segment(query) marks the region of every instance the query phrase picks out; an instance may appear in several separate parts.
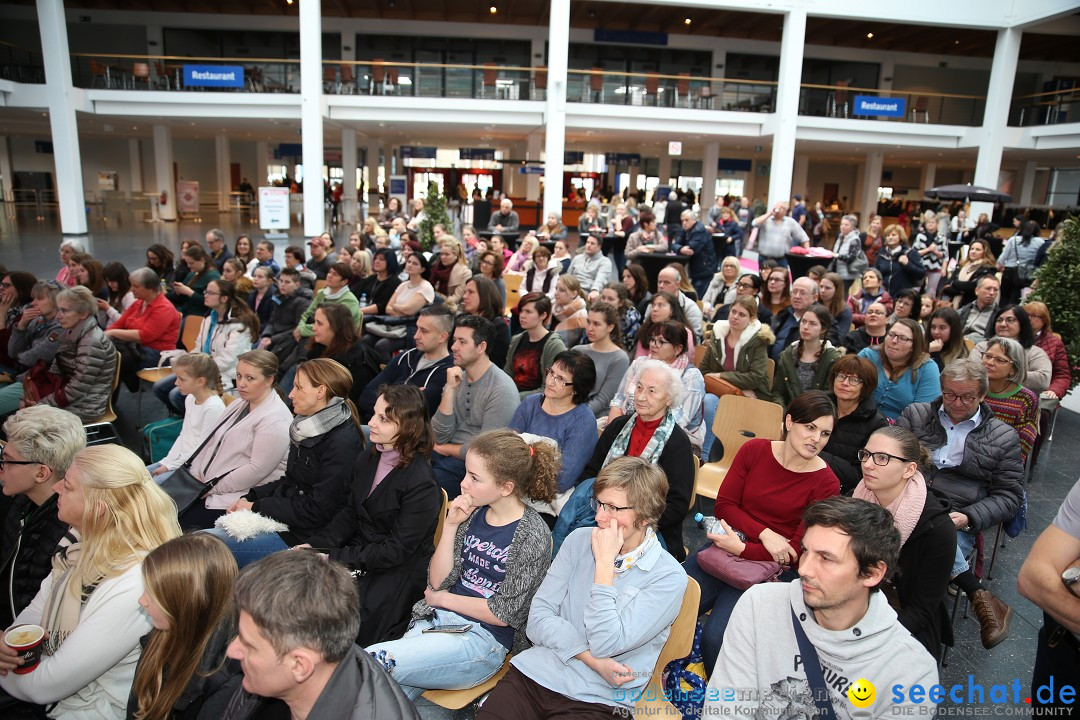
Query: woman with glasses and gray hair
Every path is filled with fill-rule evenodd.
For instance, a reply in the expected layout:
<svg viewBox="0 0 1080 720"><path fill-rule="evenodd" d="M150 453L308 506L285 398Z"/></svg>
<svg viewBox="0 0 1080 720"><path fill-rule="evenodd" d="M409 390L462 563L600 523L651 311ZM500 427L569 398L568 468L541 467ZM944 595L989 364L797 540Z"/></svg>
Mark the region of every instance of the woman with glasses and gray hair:
<svg viewBox="0 0 1080 720"><path fill-rule="evenodd" d="M1016 430L1020 439L1022 462L1026 463L1038 433L1039 396L1023 385L1026 378L1026 362L1024 349L1018 341L1004 337L994 337L987 341L981 357L982 366L986 369L989 385L985 401L993 410L996 417Z"/></svg>
<svg viewBox="0 0 1080 720"><path fill-rule="evenodd" d="M991 337L1008 338L1017 341L1024 350L1023 364L1026 372L1019 382L1037 395L1047 390L1050 386L1054 370L1053 363L1045 351L1036 344L1034 331L1027 310L1017 305L1004 305L988 320L986 334ZM980 361L990 342L985 340L976 344L968 357Z"/></svg>
<svg viewBox="0 0 1080 720"><path fill-rule="evenodd" d="M7 384L0 386L0 417L8 415L18 410L23 394L22 380L30 369L40 361L49 364L59 349L61 330L57 316L56 300L63 287L56 281L38 281L31 290L31 303L12 327L7 346L8 355L15 363L14 371L0 381Z"/></svg>

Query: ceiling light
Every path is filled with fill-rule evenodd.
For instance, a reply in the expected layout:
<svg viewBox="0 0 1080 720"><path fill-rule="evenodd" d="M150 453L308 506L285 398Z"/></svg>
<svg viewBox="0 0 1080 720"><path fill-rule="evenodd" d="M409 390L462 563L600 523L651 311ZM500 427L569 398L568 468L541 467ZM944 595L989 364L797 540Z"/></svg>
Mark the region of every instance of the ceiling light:
<svg viewBox="0 0 1080 720"><path fill-rule="evenodd" d="M685 18L684 23L686 25L690 25L692 21L691 18Z"/></svg>
<svg viewBox="0 0 1080 720"><path fill-rule="evenodd" d="M287 5L291 5L290 6L294 4L294 0L286 0Z"/></svg>
<svg viewBox="0 0 1080 720"><path fill-rule="evenodd" d="M872 39L874 36L875 35L871 32L868 32L866 36L868 39Z"/></svg>
<svg viewBox="0 0 1080 720"><path fill-rule="evenodd" d="M493 5L489 7L489 13L492 14L496 14L497 12L497 6Z"/></svg>

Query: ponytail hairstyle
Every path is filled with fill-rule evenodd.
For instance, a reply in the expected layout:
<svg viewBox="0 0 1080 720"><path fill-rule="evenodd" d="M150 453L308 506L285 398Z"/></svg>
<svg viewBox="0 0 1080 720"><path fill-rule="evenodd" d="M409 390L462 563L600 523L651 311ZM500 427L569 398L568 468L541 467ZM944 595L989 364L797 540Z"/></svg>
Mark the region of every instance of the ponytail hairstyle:
<svg viewBox="0 0 1080 720"><path fill-rule="evenodd" d="M228 303L228 308L224 318L219 319L223 322L230 319L240 322L249 332L254 342L259 336L259 321L257 315L247 306L246 301L237 295L234 283L228 281L220 277L209 281L217 286L218 290Z"/></svg>
<svg viewBox="0 0 1080 720"><path fill-rule="evenodd" d="M603 316L605 324L612 326L609 336L613 343L621 349L625 349L624 342L622 335L620 313L615 307L608 303L602 302L594 302L588 309L589 313L597 313ZM625 287L623 289L625 293Z"/></svg>
<svg viewBox="0 0 1080 720"><path fill-rule="evenodd" d="M562 463L561 455L556 445L547 439L537 439L531 442L512 430L503 429L487 432L477 437L469 444L468 453L479 456L490 473L502 487L512 483L515 496L522 500L529 499L549 503L556 497L557 479Z"/></svg>
<svg viewBox="0 0 1080 720"><path fill-rule="evenodd" d="M350 371L339 362L329 358L314 358L302 362L297 365L297 374L303 373L307 382L316 387L325 387L327 392L327 402L333 398L340 397L350 410L352 420L360 434L360 444L363 448L364 438L358 411L350 395L353 384L353 377ZM346 313L350 312L345 308Z"/></svg>
<svg viewBox="0 0 1080 720"><path fill-rule="evenodd" d="M177 702L198 670L200 662L210 640L222 627L229 636L235 635L236 617L233 588L238 571L236 561L221 539L205 533L192 533L172 539L151 551L143 560L142 571L146 593L168 618L170 628L152 630L138 666L133 687L138 706L134 716L138 720L168 720Z"/></svg>
<svg viewBox="0 0 1080 720"><path fill-rule="evenodd" d="M224 391L220 370L215 360L208 354L201 352L192 352L181 356L172 362L174 368L182 368L191 373L194 377L205 379L208 387L220 396Z"/></svg>
<svg viewBox="0 0 1080 720"><path fill-rule="evenodd" d="M576 276L568 274L560 274L557 280L557 284L561 283L567 292L583 300L587 300L587 296L582 288L580 281Z"/></svg>
<svg viewBox="0 0 1080 720"><path fill-rule="evenodd" d="M897 442L904 460L915 463L921 468L928 468L932 466L932 456L925 446L921 443L910 429L897 425L883 427L870 435L882 435Z"/></svg>

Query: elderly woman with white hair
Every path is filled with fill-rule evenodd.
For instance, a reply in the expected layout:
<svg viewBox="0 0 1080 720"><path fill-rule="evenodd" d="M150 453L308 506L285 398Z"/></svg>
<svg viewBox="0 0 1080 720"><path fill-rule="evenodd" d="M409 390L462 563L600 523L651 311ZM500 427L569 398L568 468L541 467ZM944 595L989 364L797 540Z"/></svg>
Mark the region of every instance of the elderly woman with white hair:
<svg viewBox="0 0 1080 720"><path fill-rule="evenodd" d="M149 267L136 268L129 276L132 296L136 299L105 332L121 353L121 378L132 392L138 391L139 381L135 374L141 368L157 366L161 353L176 348L180 330L180 314L161 291L161 284L157 273Z"/></svg>
<svg viewBox="0 0 1080 720"><path fill-rule="evenodd" d="M141 561L150 551L180 534L173 502L155 483L136 454L117 445L102 445L81 450L56 486L58 517L77 533L61 543L61 550L53 557L53 569L28 607L17 615L13 624L37 624L47 632L41 663L31 673L15 674L24 661L14 649L0 642L0 689L15 699L38 705L52 705L48 717L69 720L84 718L122 720L141 650L140 638L151 630L150 618L138 605L144 591Z"/></svg>
<svg viewBox="0 0 1080 720"><path fill-rule="evenodd" d="M1027 375L1025 350L1019 341L1011 338L996 336L986 341L981 357L982 366L986 369L989 385L985 401L993 410L995 417L1017 430L1021 445L1021 461L1026 462L1038 434L1039 408L1039 397L1024 385Z"/></svg>
<svg viewBox="0 0 1080 720"><path fill-rule="evenodd" d="M833 250L834 256L830 269L837 273L843 279L845 295L857 277L867 269L869 264L863 250L861 234L858 228L858 218L853 215L844 215L841 220L839 234L834 244Z"/></svg>
<svg viewBox="0 0 1080 720"><path fill-rule="evenodd" d="M561 544L575 528L596 526L596 512L590 505L594 481L604 467L620 457L639 457L660 467L669 479L665 506L656 521L657 532L661 542L672 556L681 561L685 558L682 524L693 498L694 473L693 448L690 437L676 420L685 392L683 376L669 364L659 359L643 358L635 362L628 373L633 375L632 412L615 417L607 425L596 444L591 458L582 472L574 492L561 510L553 532L554 549L556 554Z"/></svg>
<svg viewBox="0 0 1080 720"><path fill-rule="evenodd" d="M65 287L74 287L77 283L77 279L69 267L71 259L74 255L86 253L86 247L82 242L76 238L69 238L62 241L59 249L59 253L62 265L55 279L59 283Z"/></svg>

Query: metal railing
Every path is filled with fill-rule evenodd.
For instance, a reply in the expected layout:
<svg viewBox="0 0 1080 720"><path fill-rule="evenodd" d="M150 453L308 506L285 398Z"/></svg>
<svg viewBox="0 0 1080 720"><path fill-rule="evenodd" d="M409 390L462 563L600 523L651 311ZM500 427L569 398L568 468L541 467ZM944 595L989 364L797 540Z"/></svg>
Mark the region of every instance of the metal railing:
<svg viewBox="0 0 1080 720"><path fill-rule="evenodd" d="M73 83L76 87L111 89L220 92L300 93L300 60L265 58L225 58L141 55L110 55L74 53L71 55ZM243 68L243 80L241 87L223 87L191 86L184 80L184 66L193 64L216 67L239 66Z"/></svg>
<svg viewBox="0 0 1080 720"><path fill-rule="evenodd" d="M801 84L799 114L806 116L869 119L883 121L971 126L981 125L985 108L985 96L924 92L908 92L835 85ZM905 100L904 115L899 117L861 116L854 101L857 95Z"/></svg>
<svg viewBox="0 0 1080 720"><path fill-rule="evenodd" d="M687 73L675 74L618 72L595 68L588 70L568 70L567 89L567 101L620 105L669 107L754 112L773 112L776 102L776 82L694 76Z"/></svg>
<svg viewBox="0 0 1080 720"><path fill-rule="evenodd" d="M45 84L45 74L43 57L40 52L27 49L8 43L0 42L0 78L16 82L31 84Z"/></svg>
<svg viewBox="0 0 1080 720"><path fill-rule="evenodd" d="M1012 100L1009 119L1009 126L1038 126L1080 121L1080 87L1016 96Z"/></svg>

